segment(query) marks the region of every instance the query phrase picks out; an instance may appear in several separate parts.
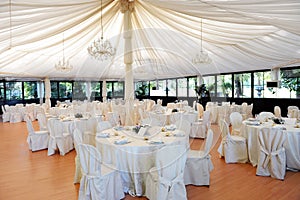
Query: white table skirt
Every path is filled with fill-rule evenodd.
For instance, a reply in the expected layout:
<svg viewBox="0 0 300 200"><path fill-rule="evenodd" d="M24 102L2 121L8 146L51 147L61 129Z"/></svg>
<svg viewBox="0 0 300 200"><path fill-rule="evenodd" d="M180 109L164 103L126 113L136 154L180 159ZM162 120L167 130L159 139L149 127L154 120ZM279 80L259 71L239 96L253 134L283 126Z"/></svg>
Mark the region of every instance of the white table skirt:
<svg viewBox="0 0 300 200"><path fill-rule="evenodd" d="M145 186L146 176L150 168L155 167L155 160L156 150L160 148L165 145L170 145L181 144L186 145L188 140L188 136L180 137L176 137L172 135L172 131L170 136L165 136L166 132L160 132L153 136L149 136L149 140L145 141L143 136L139 136L131 131L117 131L114 129L104 130L105 133L109 133L111 137L107 138L96 137L96 148L100 151L103 163L113 164L120 171L123 183L124 188L124 192L130 191L135 193L138 197L144 195L145 190ZM125 137L131 142L126 144L118 145L114 143L115 141ZM154 140L160 140L164 142L163 144L149 144L149 142ZM173 133L177 133L184 134L182 131L175 130ZM113 136L116 132L119 136Z"/></svg>

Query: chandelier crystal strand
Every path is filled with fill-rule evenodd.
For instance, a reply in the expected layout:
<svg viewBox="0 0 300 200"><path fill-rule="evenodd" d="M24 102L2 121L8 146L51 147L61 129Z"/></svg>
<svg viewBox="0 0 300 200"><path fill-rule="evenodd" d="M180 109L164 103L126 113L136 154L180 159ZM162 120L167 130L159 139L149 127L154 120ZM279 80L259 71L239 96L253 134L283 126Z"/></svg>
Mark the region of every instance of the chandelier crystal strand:
<svg viewBox="0 0 300 200"><path fill-rule="evenodd" d="M195 64L208 64L212 62L211 58L208 55L208 53L203 51L202 42L203 42L202 35L202 17L201 20L201 30L200 28L201 34L201 41L200 46L201 44L200 48L201 47L200 51L196 56L196 57L192 59L192 62Z"/></svg>
<svg viewBox="0 0 300 200"><path fill-rule="evenodd" d="M66 61L64 51L64 33L63 36L63 56L62 60L58 60L60 61L55 65L56 70L58 70L58 71L66 73L71 71L73 68L73 67L70 63L68 58Z"/></svg>
<svg viewBox="0 0 300 200"><path fill-rule="evenodd" d="M91 45L87 48L88 52L93 58L103 61L113 57L115 55L116 51L116 50L111 44L108 40L104 40L103 37L103 33L102 14L102 0L101 1L101 16L100 20L101 26L101 37L93 41Z"/></svg>

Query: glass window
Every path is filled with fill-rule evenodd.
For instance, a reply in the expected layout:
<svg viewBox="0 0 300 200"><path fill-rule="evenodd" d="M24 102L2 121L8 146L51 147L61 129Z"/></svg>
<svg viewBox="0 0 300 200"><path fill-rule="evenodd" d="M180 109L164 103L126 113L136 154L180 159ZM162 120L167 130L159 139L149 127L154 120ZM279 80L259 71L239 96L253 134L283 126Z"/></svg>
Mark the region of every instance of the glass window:
<svg viewBox="0 0 300 200"><path fill-rule="evenodd" d="M91 93L92 91L91 98L95 99L93 98L97 97L101 97L101 86L100 82L91 82Z"/></svg>
<svg viewBox="0 0 300 200"><path fill-rule="evenodd" d="M167 85L167 81L165 80L159 80L157 84L158 94L157 96L166 96Z"/></svg>
<svg viewBox="0 0 300 200"><path fill-rule="evenodd" d="M0 101L4 101L4 82L0 82Z"/></svg>
<svg viewBox="0 0 300 200"><path fill-rule="evenodd" d="M112 90L113 86L113 83L111 82L106 82L107 96L108 99L111 99L112 98L112 94L113 88Z"/></svg>
<svg viewBox="0 0 300 200"><path fill-rule="evenodd" d="M235 91L234 92L234 97L239 98L251 98L251 73L244 73L242 74L234 74L234 87Z"/></svg>
<svg viewBox="0 0 300 200"><path fill-rule="evenodd" d="M204 77L203 78L203 82L206 86L207 90L210 92L210 96L213 97L215 96L215 85L216 87L215 80L215 76L206 76Z"/></svg>
<svg viewBox="0 0 300 200"><path fill-rule="evenodd" d="M51 98L58 98L58 82L51 82L53 81L50 82L51 86Z"/></svg>
<svg viewBox="0 0 300 200"><path fill-rule="evenodd" d="M59 82L59 98L72 98L72 83L70 82Z"/></svg>
<svg viewBox="0 0 300 200"><path fill-rule="evenodd" d="M266 83L271 80L271 75L270 71L266 72L255 72L254 75L254 98L261 98L265 97L270 98L273 96L272 91L274 89L267 88L267 84Z"/></svg>
<svg viewBox="0 0 300 200"><path fill-rule="evenodd" d="M281 83L281 87L276 89L279 89L280 97L289 98L300 98L300 69L290 69L288 70L281 70L280 75Z"/></svg>
<svg viewBox="0 0 300 200"><path fill-rule="evenodd" d="M190 77L192 78L188 78L188 92L189 90L188 95L190 97L196 97L197 95L195 91L195 89L197 85L197 77Z"/></svg>
<svg viewBox="0 0 300 200"><path fill-rule="evenodd" d="M178 97L187 97L187 78L180 78L182 79L177 79L178 95Z"/></svg>
<svg viewBox="0 0 300 200"><path fill-rule="evenodd" d="M6 82L6 99L9 100L21 100L23 98L22 91L22 82Z"/></svg>
<svg viewBox="0 0 300 200"><path fill-rule="evenodd" d="M114 93L113 96L118 97L123 97L124 95L124 82L114 82L113 85L113 89Z"/></svg>
<svg viewBox="0 0 300 200"><path fill-rule="evenodd" d="M72 98L75 99L85 99L86 97L86 83L82 81L76 81L75 83L74 81L73 88L73 94Z"/></svg>
<svg viewBox="0 0 300 200"><path fill-rule="evenodd" d="M168 81L167 79L168 88L167 86L168 92L168 96L171 96L174 97L172 96L176 97L176 86L177 84L176 79L169 79Z"/></svg>
<svg viewBox="0 0 300 200"><path fill-rule="evenodd" d="M38 98L37 83L38 82L24 82L24 99L34 99Z"/></svg>
<svg viewBox="0 0 300 200"><path fill-rule="evenodd" d="M141 97L148 96L149 94L149 86L148 88L149 82L147 81L139 81L141 82L136 82L135 85L135 95Z"/></svg>
<svg viewBox="0 0 300 200"><path fill-rule="evenodd" d="M230 74L226 75L218 75L217 78L217 96L220 97L232 97L232 75Z"/></svg>

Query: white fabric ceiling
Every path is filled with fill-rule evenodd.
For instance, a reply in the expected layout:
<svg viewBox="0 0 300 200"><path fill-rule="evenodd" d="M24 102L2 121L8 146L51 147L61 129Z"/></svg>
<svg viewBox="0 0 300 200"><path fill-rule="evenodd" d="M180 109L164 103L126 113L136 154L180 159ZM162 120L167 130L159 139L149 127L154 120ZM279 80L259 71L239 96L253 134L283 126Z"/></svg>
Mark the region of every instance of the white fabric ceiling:
<svg viewBox="0 0 300 200"><path fill-rule="evenodd" d="M134 0L134 10L132 14L132 21L133 35L132 39L134 76L136 80L211 74L252 70L267 69L297 65L300 63L300 0L200 0L196 1L192 0L167 1L157 0ZM102 80L107 79L123 79L125 75L123 27L123 14L120 10L120 1L103 0L103 16L104 38L110 40L117 50L116 56L110 61L101 62L92 58L87 52L87 48L100 34L101 0L1 0L0 5L0 76L4 77L55 78L88 79ZM200 49L200 18L203 18L203 49L207 51L213 62L207 65L194 65L190 62ZM57 72L54 66L62 56L62 42L65 37L65 56L69 58L74 68L70 73Z"/></svg>

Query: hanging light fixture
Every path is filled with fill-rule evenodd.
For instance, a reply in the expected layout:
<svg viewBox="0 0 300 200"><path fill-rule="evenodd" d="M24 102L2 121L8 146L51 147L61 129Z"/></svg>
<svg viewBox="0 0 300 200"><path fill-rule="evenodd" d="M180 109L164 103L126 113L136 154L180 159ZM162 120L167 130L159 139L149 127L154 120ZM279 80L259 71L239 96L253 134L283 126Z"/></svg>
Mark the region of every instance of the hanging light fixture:
<svg viewBox="0 0 300 200"><path fill-rule="evenodd" d="M101 37L93 41L91 45L87 48L89 54L96 59L102 60L100 61L107 60L108 58L112 58L115 54L116 52L116 50L111 44L108 40L104 40L103 38L103 34L102 15L102 0L101 1L101 16L100 20L101 24Z"/></svg>
<svg viewBox="0 0 300 200"><path fill-rule="evenodd" d="M74 67L70 64L69 59L65 59L64 50L64 33L63 35L63 56L62 60L58 60L60 61L55 65L56 70L60 71L61 72L67 73L70 72L73 68Z"/></svg>
<svg viewBox="0 0 300 200"><path fill-rule="evenodd" d="M201 19L201 41L200 46L201 44L200 48L201 47L200 51L196 56L196 57L192 59L192 62L195 64L208 64L212 62L211 58L209 57L207 52L203 51L202 42L203 42L202 37L202 17Z"/></svg>

